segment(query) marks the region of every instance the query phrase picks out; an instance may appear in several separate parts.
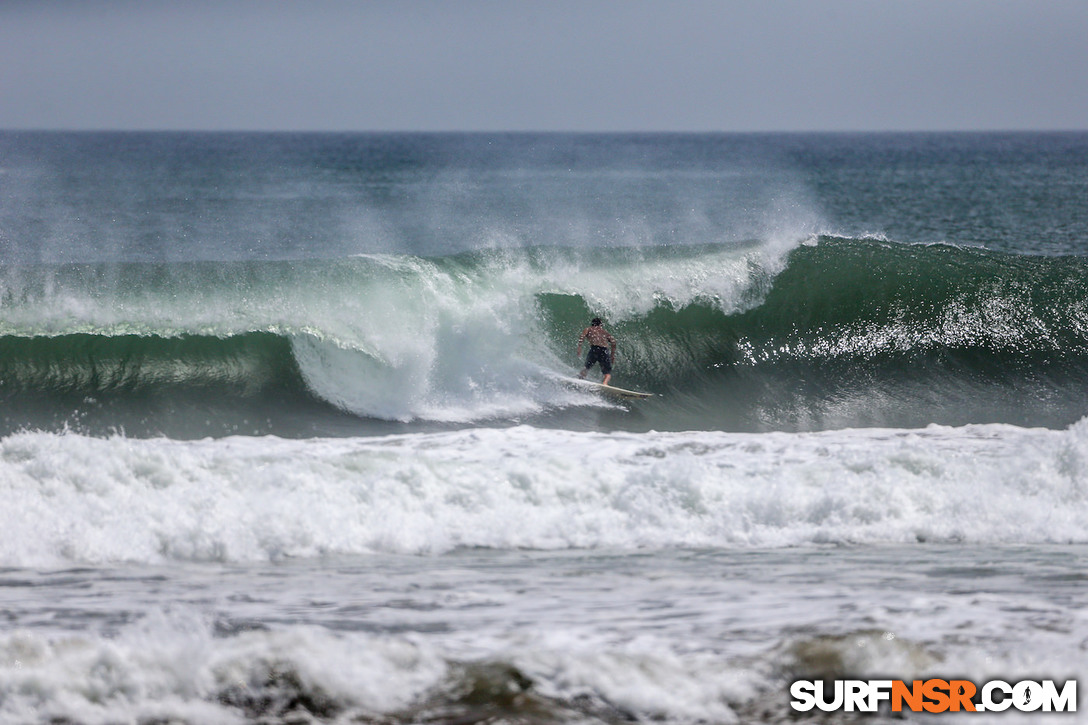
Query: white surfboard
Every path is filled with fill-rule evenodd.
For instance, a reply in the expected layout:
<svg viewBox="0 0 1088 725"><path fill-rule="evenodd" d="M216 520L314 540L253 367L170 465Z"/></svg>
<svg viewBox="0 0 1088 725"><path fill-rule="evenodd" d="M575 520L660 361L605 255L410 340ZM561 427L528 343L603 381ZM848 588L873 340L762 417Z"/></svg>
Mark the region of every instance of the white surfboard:
<svg viewBox="0 0 1088 725"><path fill-rule="evenodd" d="M580 386L588 386L601 393L612 396L627 399L645 399L653 396L652 393L633 391L613 386L577 378L571 381Z"/></svg>

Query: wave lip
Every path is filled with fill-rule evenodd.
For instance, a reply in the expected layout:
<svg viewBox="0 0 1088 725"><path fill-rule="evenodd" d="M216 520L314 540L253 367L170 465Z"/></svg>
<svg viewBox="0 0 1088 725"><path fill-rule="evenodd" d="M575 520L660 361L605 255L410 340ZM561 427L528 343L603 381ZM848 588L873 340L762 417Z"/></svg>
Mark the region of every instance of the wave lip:
<svg viewBox="0 0 1088 725"><path fill-rule="evenodd" d="M241 561L376 552L428 554L464 547L515 549L721 547L774 547L810 544L945 541L992 543L1085 542L1083 521L1088 509L1088 425L1082 422L1064 432L996 426L761 435L717 433L581 434L524 427L360 439L230 438L223 442L113 439L39 433L9 436L0 442L0 474L12 504L0 562L10 566L48 566L71 562L200 560Z"/></svg>

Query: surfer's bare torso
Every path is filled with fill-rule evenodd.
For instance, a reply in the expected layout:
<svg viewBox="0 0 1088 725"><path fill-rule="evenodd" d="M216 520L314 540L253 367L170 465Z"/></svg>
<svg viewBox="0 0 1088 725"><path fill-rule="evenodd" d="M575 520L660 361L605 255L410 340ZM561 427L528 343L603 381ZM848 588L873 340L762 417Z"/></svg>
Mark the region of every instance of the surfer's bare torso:
<svg viewBox="0 0 1088 725"><path fill-rule="evenodd" d="M584 340L588 340L589 344L593 346L607 348L615 344L615 340L611 334L606 331L603 327L598 325L587 327L583 332L579 338L579 344Z"/></svg>

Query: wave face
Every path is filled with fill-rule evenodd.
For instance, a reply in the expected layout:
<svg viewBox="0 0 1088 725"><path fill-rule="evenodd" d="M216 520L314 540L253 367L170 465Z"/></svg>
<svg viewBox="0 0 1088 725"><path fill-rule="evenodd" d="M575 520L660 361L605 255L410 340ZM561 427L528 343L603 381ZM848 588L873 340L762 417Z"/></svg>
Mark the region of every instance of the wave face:
<svg viewBox="0 0 1088 725"><path fill-rule="evenodd" d="M646 318L651 333L644 337L632 329L635 346L649 340L640 354L640 384L665 389L689 402L697 396L707 401L699 410L717 406L734 410L736 416L722 418L723 427L790 429L816 429L871 425L914 427L931 423L997 422L1062 427L1080 418L1083 386L1088 379L1088 266L1083 258L1025 256L939 245L903 245L874 240L823 237L817 244L797 247L758 305L734 314L706 302L674 308L666 306Z"/></svg>
<svg viewBox="0 0 1088 725"><path fill-rule="evenodd" d="M244 433L297 435L500 421L639 430L809 430L876 425L903 427L990 422L1063 427L1078 419L1088 372L1088 261L1078 257L1025 256L943 245L912 245L824 236L793 247L763 243L653 248L545 248L493 250L434 258L405 255L368 255L333 261L36 266L3 269L0 376L6 430L41 427L195 436ZM578 367L573 353L578 332L596 314L621 341L615 384L654 392L658 397L631 410L563 384Z"/></svg>

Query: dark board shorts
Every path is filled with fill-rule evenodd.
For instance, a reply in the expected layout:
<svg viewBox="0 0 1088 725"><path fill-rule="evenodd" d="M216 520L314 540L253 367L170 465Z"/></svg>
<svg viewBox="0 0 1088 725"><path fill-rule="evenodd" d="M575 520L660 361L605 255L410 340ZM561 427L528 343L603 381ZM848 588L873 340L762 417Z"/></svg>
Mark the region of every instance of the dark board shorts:
<svg viewBox="0 0 1088 725"><path fill-rule="evenodd" d="M609 374L612 369L610 352L607 348L599 346L591 346L585 361L585 368L589 369L596 363L600 363L601 369L604 374Z"/></svg>

